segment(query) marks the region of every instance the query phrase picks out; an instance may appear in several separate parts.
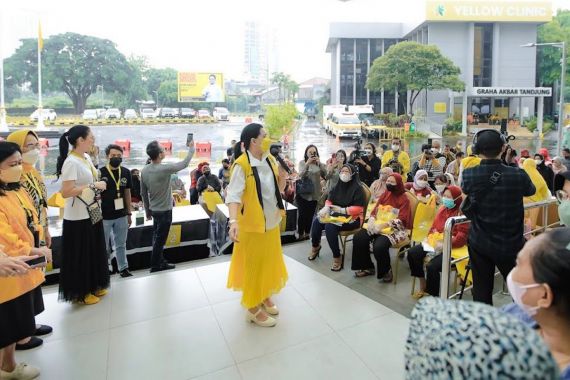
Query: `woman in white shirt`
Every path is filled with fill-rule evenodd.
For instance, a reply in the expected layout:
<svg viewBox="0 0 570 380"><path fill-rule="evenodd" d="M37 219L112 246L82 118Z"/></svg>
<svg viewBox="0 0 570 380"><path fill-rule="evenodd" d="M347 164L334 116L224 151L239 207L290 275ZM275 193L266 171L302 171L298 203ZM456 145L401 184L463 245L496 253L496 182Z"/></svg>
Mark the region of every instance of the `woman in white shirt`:
<svg viewBox="0 0 570 380"><path fill-rule="evenodd" d="M272 317L280 313L269 297L278 292L285 286L288 276L283 257L280 236L280 223L286 212L280 194L285 188L286 173L268 153L271 142L262 125L253 123L246 126L241 134L241 140L236 145L236 157L227 191L226 202L229 208L230 218L230 237L234 243L233 251L227 285L231 289L243 291L241 303L247 309L247 320L261 326L272 327L278 322ZM242 143L245 149L245 153L240 153Z"/></svg>
<svg viewBox="0 0 570 380"><path fill-rule="evenodd" d="M92 148L95 140L89 127L81 125L76 125L63 134L59 143L60 155L57 162L57 174L62 182L61 194L65 200L62 240L59 297L63 301L78 302L88 305L97 303L107 292L110 282L102 220L92 220L87 207L97 210L99 202L95 193L106 189L106 182L98 180L98 173L88 154ZM68 153L70 144L73 149Z"/></svg>

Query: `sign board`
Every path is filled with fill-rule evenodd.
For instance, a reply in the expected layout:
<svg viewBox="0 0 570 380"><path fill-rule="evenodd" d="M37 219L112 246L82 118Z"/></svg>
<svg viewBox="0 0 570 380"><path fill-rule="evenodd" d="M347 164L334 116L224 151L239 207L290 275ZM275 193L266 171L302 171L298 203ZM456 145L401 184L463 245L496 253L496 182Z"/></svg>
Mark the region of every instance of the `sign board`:
<svg viewBox="0 0 570 380"><path fill-rule="evenodd" d="M552 97L552 88L548 87L473 87L470 92L468 96L477 97Z"/></svg>
<svg viewBox="0 0 570 380"><path fill-rule="evenodd" d="M447 111L447 104L444 102L437 102L435 103L434 104L434 113L446 113Z"/></svg>
<svg viewBox="0 0 570 380"><path fill-rule="evenodd" d="M207 73L185 72L178 72L177 80L178 82L178 102L225 102L223 74L219 73Z"/></svg>
<svg viewBox="0 0 570 380"><path fill-rule="evenodd" d="M462 21L485 22L548 22L552 20L553 13L551 1L523 1L511 2L489 1L459 1L445 0L441 1L431 0L426 1L426 21Z"/></svg>

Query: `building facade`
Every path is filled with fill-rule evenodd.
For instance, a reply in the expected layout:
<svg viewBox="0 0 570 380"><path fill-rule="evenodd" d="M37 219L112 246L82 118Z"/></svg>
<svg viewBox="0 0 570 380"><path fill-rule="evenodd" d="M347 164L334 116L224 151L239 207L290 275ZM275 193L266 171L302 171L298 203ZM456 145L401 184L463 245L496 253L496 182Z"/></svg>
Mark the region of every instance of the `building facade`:
<svg viewBox="0 0 570 380"><path fill-rule="evenodd" d="M244 29L244 36L243 67L244 79L247 81L268 85L270 81L272 73L279 71L279 46L277 34L273 28L266 24L258 22L245 22Z"/></svg>

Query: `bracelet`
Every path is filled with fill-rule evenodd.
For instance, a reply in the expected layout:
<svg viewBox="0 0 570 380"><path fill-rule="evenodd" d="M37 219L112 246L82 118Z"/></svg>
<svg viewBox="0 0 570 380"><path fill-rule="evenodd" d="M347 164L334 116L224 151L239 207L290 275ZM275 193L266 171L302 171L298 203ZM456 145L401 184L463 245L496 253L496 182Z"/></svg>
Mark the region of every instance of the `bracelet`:
<svg viewBox="0 0 570 380"><path fill-rule="evenodd" d="M230 225L235 223L238 221L235 219L230 219L229 222Z"/></svg>

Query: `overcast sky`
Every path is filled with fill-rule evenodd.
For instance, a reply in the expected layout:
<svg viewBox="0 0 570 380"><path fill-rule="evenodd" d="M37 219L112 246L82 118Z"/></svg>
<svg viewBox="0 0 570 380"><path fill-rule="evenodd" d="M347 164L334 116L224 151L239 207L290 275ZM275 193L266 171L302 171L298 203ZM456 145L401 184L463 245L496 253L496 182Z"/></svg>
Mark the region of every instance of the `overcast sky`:
<svg viewBox="0 0 570 380"><path fill-rule="evenodd" d="M73 32L110 39L116 43L119 50L127 56L131 54L147 56L151 65L157 67L172 67L178 70L224 72L227 78L239 78L243 71L243 26L245 21L264 21L276 27L279 42L280 70L290 74L299 82L315 76L330 77L330 57L325 51L330 22L343 21L420 23L425 15L425 5L423 0L354 0L347 2L336 0L230 0L224 1L208 0L164 0L148 2L129 0L99 0L93 1L63 0L0 0L0 42L5 43L4 56L9 56L19 46L19 39L37 36L37 20L41 18L44 38L54 34ZM570 9L570 0L553 0L555 8Z"/></svg>

